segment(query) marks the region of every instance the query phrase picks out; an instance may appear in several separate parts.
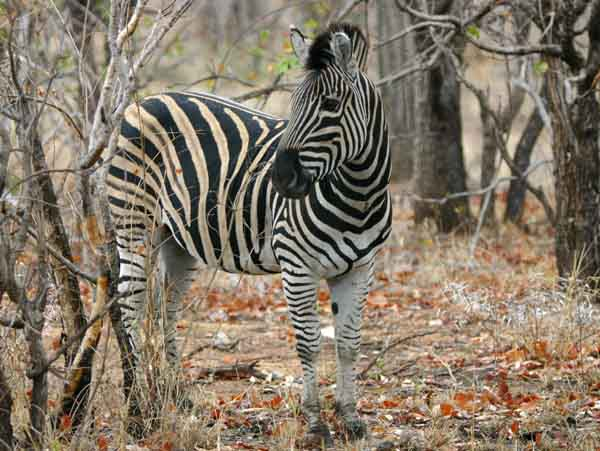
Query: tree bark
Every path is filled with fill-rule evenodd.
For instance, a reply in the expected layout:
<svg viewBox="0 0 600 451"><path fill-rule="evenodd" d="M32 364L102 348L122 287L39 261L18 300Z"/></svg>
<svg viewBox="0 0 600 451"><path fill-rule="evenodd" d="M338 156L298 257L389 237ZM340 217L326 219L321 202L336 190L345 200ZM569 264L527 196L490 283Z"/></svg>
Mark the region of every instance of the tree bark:
<svg viewBox="0 0 600 451"><path fill-rule="evenodd" d="M396 183L410 179L413 173L416 118L415 114L417 109L415 100L414 83L407 82L383 86L381 90L383 100L385 105L390 132L390 143L392 159L392 182ZM398 69L397 65L407 61L416 54L416 50L413 35L409 34L398 41L386 45L380 48L377 53L379 75L382 78ZM384 2L380 1L377 5L377 17L378 39L380 41L411 25L410 17L402 12L391 2Z"/></svg>
<svg viewBox="0 0 600 451"><path fill-rule="evenodd" d="M566 72L564 62L571 64L568 70L575 72L576 68L563 55L563 62L556 58L550 58L547 74L548 92L548 100L554 134L555 186L557 209L556 240L556 256L559 275L564 278L574 277L597 286L594 278L600 275L600 164L598 139L600 131L600 107L596 97L595 78L600 70L600 3L596 3L591 13L588 31L590 44L586 62L583 68L584 76L575 86L577 96L570 105L565 97L564 86L565 78L573 74Z"/></svg>
<svg viewBox="0 0 600 451"><path fill-rule="evenodd" d="M427 198L442 199L452 193L466 191L466 173L464 163L462 140L462 126L460 102L460 86L453 63L447 55L441 55L439 63L422 76L422 84L419 88L418 114L419 122L416 127L419 132L420 145L415 146L417 151L415 158L415 188L419 199L414 202L415 222L420 223L429 218L433 219L441 232L450 232L467 223L470 217L470 211L467 196L437 203L427 202ZM417 49L420 53L431 44L428 32L421 32L416 37ZM449 13L453 5L452 1L438 2L439 8L430 8L437 14ZM459 50L462 45L458 42L454 42L455 50Z"/></svg>
<svg viewBox="0 0 600 451"><path fill-rule="evenodd" d="M73 35L73 39L80 53L81 75L78 85L80 106L80 111L84 112L87 122L83 128L87 130L87 124L92 124L94 115L99 99L99 88L101 85L97 79L105 62L97 60L94 50L92 37L96 27L96 19L102 16L99 2L92 0L68 0L66 4L71 16L71 27Z"/></svg>
<svg viewBox="0 0 600 451"><path fill-rule="evenodd" d="M11 421L11 417L13 400L11 394L8 384L1 366L0 367L0 451L9 451L13 449L13 431Z"/></svg>
<svg viewBox="0 0 600 451"><path fill-rule="evenodd" d="M482 107L480 111L480 116L482 124L482 151L480 188L486 188L493 183L496 172L496 163L498 151L497 147L494 126L494 122L489 112ZM489 226L493 226L496 222L495 217L495 197L494 192L490 193L485 212L481 212L484 216L483 223ZM481 209L484 206L483 197L482 198Z"/></svg>
<svg viewBox="0 0 600 451"><path fill-rule="evenodd" d="M544 127L544 122L537 107L530 115L516 148L514 156L514 162L520 172L523 173L529 168L532 153L535 145ZM504 215L504 221L509 221L516 224L521 223L523 215L524 205L527 190L525 180L523 179L515 179L510 182L508 193L506 209ZM545 85L542 89L542 93L546 92Z"/></svg>

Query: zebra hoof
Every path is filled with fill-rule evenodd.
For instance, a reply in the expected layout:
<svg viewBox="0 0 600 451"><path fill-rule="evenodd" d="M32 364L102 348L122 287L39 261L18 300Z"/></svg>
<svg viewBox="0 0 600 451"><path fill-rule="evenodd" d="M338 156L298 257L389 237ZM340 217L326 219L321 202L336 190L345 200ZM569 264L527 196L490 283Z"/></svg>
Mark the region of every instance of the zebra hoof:
<svg viewBox="0 0 600 451"><path fill-rule="evenodd" d="M343 426L343 433L347 440L352 441L361 439L367 436L367 427L365 422L359 418L354 418L348 420L344 419L342 420Z"/></svg>
<svg viewBox="0 0 600 451"><path fill-rule="evenodd" d="M322 423L321 424L311 427L298 444L298 448L304 450L321 450L331 448L334 446L334 441L326 424Z"/></svg>

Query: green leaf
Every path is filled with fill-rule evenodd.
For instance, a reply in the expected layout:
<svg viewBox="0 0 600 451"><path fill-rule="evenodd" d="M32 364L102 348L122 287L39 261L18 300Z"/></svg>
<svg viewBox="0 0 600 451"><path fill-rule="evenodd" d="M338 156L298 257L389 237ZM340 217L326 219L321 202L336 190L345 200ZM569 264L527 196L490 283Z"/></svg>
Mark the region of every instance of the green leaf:
<svg viewBox="0 0 600 451"><path fill-rule="evenodd" d="M264 49L263 49L260 47L254 47L249 50L249 52L252 56L259 57L259 58L264 56Z"/></svg>
<svg viewBox="0 0 600 451"><path fill-rule="evenodd" d="M537 75L541 76L546 73L549 67L547 62L542 60L538 60L540 61L535 62L533 66L534 71Z"/></svg>
<svg viewBox="0 0 600 451"><path fill-rule="evenodd" d="M309 19L304 22L304 26L307 31L311 31L315 30L319 27L319 23L316 19L312 18Z"/></svg>
<svg viewBox="0 0 600 451"><path fill-rule="evenodd" d="M278 74L284 74L290 70L300 66L298 58L294 55L286 55L281 57L280 57L275 67Z"/></svg>
<svg viewBox="0 0 600 451"><path fill-rule="evenodd" d="M479 39L480 37L480 31L478 27L476 25L472 24L466 28L466 33L472 37L474 39Z"/></svg>
<svg viewBox="0 0 600 451"><path fill-rule="evenodd" d="M263 44L267 41L270 35L270 31L265 29L266 30L261 30L259 33L259 41Z"/></svg>
<svg viewBox="0 0 600 451"><path fill-rule="evenodd" d="M62 72L66 72L76 67L75 62L73 55L67 54L65 55L60 55L57 59L57 66L58 70Z"/></svg>

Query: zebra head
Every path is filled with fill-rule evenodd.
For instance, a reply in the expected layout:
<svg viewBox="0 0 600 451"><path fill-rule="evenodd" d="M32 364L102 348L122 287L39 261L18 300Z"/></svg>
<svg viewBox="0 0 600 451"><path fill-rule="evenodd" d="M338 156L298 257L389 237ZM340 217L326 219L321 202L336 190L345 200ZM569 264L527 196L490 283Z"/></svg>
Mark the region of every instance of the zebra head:
<svg viewBox="0 0 600 451"><path fill-rule="evenodd" d="M346 24L333 24L311 42L305 38L298 29L291 27L291 41L294 51L306 69L304 77L292 94L289 121L278 146L272 169L272 181L275 188L282 196L289 198L300 198L308 194L315 183L324 179L345 163L356 158L367 140L367 98L364 81L359 75L366 59L367 43L359 28Z"/></svg>

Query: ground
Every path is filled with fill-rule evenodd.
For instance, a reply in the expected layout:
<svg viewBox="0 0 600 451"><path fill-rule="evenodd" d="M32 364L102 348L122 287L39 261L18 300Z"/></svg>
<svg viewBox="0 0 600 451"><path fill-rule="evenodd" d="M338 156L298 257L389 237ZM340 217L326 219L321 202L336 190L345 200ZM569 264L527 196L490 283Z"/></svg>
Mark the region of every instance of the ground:
<svg viewBox="0 0 600 451"><path fill-rule="evenodd" d="M369 297L364 322L362 351L359 366L359 411L370 427L368 439L346 444L333 415L335 368L331 309L325 285L319 295L324 341L320 367L323 413L335 435L338 450L600 450L600 341L595 319L598 313L591 290L566 280L559 291L553 257L553 231L535 205L528 205L527 217L531 218L527 234L517 227L505 225L483 231L473 247L473 235L440 236L426 227L415 227L408 209L397 208L393 235L380 259L375 286ZM107 326L97 354L96 385L86 430L74 438L70 436L68 420L55 432L56 449L70 449L187 450L303 450L301 439L305 424L299 410L301 373L278 277L250 277L204 274L189 291L178 330L183 353L182 368L185 390L195 406L188 412L167 399L159 414L162 420L158 430L138 443L123 431L125 409L120 393L121 382L114 336ZM237 374L206 375L209 368L242 365ZM16 424L23 412L23 396L17 399ZM163 376L164 367L157 363L153 367ZM49 329L49 340L57 330ZM258 363L248 371L247 363Z"/></svg>

